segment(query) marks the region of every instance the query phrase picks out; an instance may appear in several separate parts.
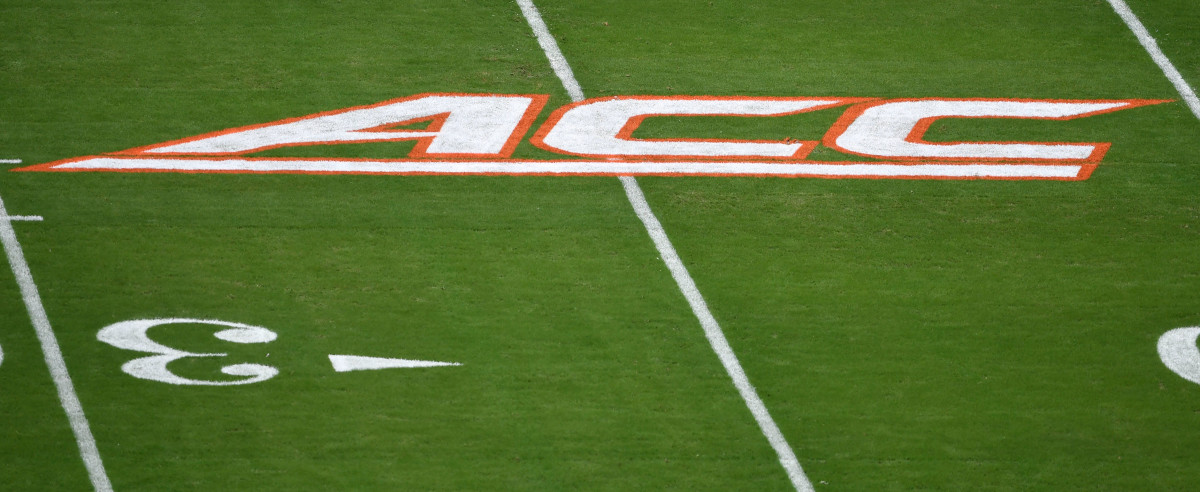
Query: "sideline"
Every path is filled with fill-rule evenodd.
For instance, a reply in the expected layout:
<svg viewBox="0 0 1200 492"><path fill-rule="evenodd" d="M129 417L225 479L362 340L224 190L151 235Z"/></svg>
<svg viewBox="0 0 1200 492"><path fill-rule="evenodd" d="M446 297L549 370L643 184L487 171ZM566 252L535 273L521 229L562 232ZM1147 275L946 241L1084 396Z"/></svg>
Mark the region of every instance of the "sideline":
<svg viewBox="0 0 1200 492"><path fill-rule="evenodd" d="M69 374L60 348L47 316L38 291L11 222L21 216L9 216L0 198L0 237L32 323L35 329L49 370L56 387L62 407L68 418L92 485L97 492L109 492L113 490L103 464L94 438Z"/></svg>
<svg viewBox="0 0 1200 492"><path fill-rule="evenodd" d="M776 453L795 489L800 492L813 492L813 486L804 473L795 454L770 415L765 405L750 382L721 329L671 243L662 226L650 208L635 178L628 176L619 176L620 180L633 207L705 332L706 337L762 431ZM585 97L567 62L531 0L516 0L524 16L535 34L555 73L560 79L573 102L582 101Z"/></svg>
<svg viewBox="0 0 1200 492"><path fill-rule="evenodd" d="M1124 0L1108 0L1108 2L1137 38L1140 43L1180 94L1196 118L1200 120L1200 99L1195 92L1172 63L1161 50L1155 40Z"/></svg>

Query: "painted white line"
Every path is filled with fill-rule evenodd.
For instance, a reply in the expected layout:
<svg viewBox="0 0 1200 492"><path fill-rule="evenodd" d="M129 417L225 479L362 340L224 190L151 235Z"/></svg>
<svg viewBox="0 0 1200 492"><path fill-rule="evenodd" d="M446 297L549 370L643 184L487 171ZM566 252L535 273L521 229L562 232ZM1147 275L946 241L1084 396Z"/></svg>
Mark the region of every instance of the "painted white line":
<svg viewBox="0 0 1200 492"><path fill-rule="evenodd" d="M1200 349L1197 345L1197 341L1200 336L1200 327L1186 327L1168 331L1160 337L1156 346L1161 359L1168 368L1183 378L1200 385Z"/></svg>
<svg viewBox="0 0 1200 492"><path fill-rule="evenodd" d="M449 362L414 360L389 358L347 355L330 355L328 357L335 372L343 372L367 370L374 370L396 368L422 368L456 366L461 366L461 363Z"/></svg>
<svg viewBox="0 0 1200 492"><path fill-rule="evenodd" d="M16 216L0 216L0 220L17 221L28 221L39 222L45 220L40 216L34 216L18 215Z"/></svg>
<svg viewBox="0 0 1200 492"><path fill-rule="evenodd" d="M10 220L0 220L0 238L38 338L63 408L68 418L91 482L96 491L109 492L112 488L89 425L69 374L55 335L49 322L31 273ZM0 218L9 216L0 198Z"/></svg>
<svg viewBox="0 0 1200 492"><path fill-rule="evenodd" d="M811 492L814 488L804 473L797 458L750 382L720 328L671 243L660 223L649 206L635 178L621 175L620 180L631 204L646 228L661 256L701 324L710 343L766 438L770 442L795 489L801 492ZM560 50L531 0L517 0L525 17L533 30L555 72L562 81L572 100L577 102L584 99L584 94Z"/></svg>
<svg viewBox="0 0 1200 492"><path fill-rule="evenodd" d="M21 164L23 161L20 159L0 159L0 164Z"/></svg>
<svg viewBox="0 0 1200 492"><path fill-rule="evenodd" d="M1186 81L1174 65L1161 50L1155 40L1124 0L1108 0L1108 2L1135 35L1140 43L1180 94L1195 116L1200 120L1200 100L1194 90Z"/></svg>
<svg viewBox="0 0 1200 492"><path fill-rule="evenodd" d="M545 53L554 72L559 77L572 102L578 102L584 100L585 96L570 67L552 35L551 35L538 10L531 0L516 0L524 16L534 33L539 44Z"/></svg>
<svg viewBox="0 0 1200 492"><path fill-rule="evenodd" d="M694 314L700 322L707 338L762 431L776 452L795 488L800 491L812 491L812 486L802 470L797 458L746 375L737 358L689 273L674 249L662 226L650 208L640 188L633 177L620 177L631 204L641 220L677 284L687 300Z"/></svg>
<svg viewBox="0 0 1200 492"><path fill-rule="evenodd" d="M908 164L880 162L872 163L801 163L736 161L730 162L691 161L687 162L625 161L482 161L320 160L274 159L266 158L224 159L93 157L51 166L47 170L70 171L152 171L197 172L298 173L484 175L599 175L618 176L643 175L764 176L793 177L967 179L1076 179L1084 177L1085 166L1074 164L1051 165L966 163L962 164L921 163Z"/></svg>

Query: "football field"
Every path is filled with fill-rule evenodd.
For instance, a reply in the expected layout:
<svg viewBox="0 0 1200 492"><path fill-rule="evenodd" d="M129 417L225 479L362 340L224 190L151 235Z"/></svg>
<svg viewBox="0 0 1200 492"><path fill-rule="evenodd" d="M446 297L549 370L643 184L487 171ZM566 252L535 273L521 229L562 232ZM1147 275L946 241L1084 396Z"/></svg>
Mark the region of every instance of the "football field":
<svg viewBox="0 0 1200 492"><path fill-rule="evenodd" d="M1187 0L690 1L422 0L312 2L0 0L0 232L8 268L0 268L0 490L296 490L1187 491L1200 485L1200 180L1200 6Z"/></svg>

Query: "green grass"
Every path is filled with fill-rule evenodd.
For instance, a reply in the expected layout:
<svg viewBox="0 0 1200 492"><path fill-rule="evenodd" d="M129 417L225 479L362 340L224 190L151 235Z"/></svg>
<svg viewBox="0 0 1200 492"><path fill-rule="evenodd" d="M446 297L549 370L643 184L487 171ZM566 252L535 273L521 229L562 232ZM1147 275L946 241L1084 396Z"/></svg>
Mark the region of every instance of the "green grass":
<svg viewBox="0 0 1200 492"><path fill-rule="evenodd" d="M10 213L44 215L45 222L15 225L116 490L788 490L787 479L613 178L416 177L79 173L2 173L0 192ZM1187 490L1200 479L1193 429L1200 423L1200 388L1165 369L1154 350L1156 338L1170 329L1200 324L1199 121L1178 101L1072 121L944 121L930 129L930 139L1111 142L1113 147L1089 181L1025 182L642 177L639 182L754 383L818 490ZM538 124L568 100L515 4L504 2L354 2L251 5L235 2L9 2L0 5L0 154L34 163L121 150L204 133L429 92L489 92L551 94ZM567 2L537 1L588 97L624 94L790 96L1176 99L1180 98L1106 2L726 2ZM86 490L87 478L12 276L0 272L0 461L0 489ZM228 352L229 357L178 361L169 367L184 378L219 379L222 365L251 362L276 366L281 374L265 383L234 387L178 387L129 377L119 367L138 355L96 341L96 331L118 321L154 317L212 318L265 326L280 335L267 345L231 345L201 325L154 328L154 340L192 352ZM641 137L820 139L840 109L778 118L651 118L638 131ZM1188 2L1136 2L1132 6L1193 84L1198 82L1196 8ZM463 367L333 373L328 353L462 362ZM273 150L269 155L405 156L412 143ZM523 141L516 158L556 157ZM857 159L821 146L812 156L832 160Z"/></svg>

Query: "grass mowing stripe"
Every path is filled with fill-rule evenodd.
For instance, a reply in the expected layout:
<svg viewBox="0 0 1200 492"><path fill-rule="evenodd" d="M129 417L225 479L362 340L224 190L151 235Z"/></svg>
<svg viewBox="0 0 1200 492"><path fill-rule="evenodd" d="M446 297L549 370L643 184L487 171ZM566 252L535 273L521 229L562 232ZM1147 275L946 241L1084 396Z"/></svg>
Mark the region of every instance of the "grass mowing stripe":
<svg viewBox="0 0 1200 492"><path fill-rule="evenodd" d="M803 471L798 459L754 388L693 280L672 245L665 231L650 207L636 179L630 176L620 176L620 180L630 202L705 332L706 337L763 433L775 451L791 482L798 492L813 492L813 486ZM535 34L553 69L574 102L582 101L585 97L568 63L531 0L516 0L524 16Z"/></svg>
<svg viewBox="0 0 1200 492"><path fill-rule="evenodd" d="M47 316L38 291L1 197L0 200L0 237L31 320L34 326L63 408L67 415L91 482L96 491L111 492L112 487L103 465L96 443L69 374L60 348Z"/></svg>
<svg viewBox="0 0 1200 492"><path fill-rule="evenodd" d="M1132 11L1124 0L1108 0L1108 2L1136 36L1140 43L1174 86L1183 98L1195 116L1200 120L1200 100L1194 90L1187 82L1173 64L1159 48L1156 41L1137 17Z"/></svg>

